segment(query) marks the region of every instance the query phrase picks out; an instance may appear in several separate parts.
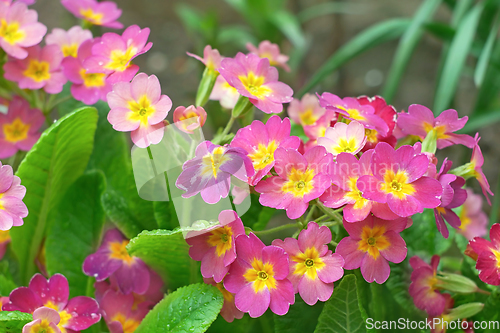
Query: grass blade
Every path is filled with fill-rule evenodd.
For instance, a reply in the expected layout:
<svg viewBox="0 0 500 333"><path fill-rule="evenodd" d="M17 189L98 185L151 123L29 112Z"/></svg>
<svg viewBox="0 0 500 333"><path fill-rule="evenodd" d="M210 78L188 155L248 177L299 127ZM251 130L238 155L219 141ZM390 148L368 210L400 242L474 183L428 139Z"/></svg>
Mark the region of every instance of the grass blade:
<svg viewBox="0 0 500 333"><path fill-rule="evenodd" d="M494 44L498 31L500 24L500 20L498 14L496 18L487 40L478 61L474 75L474 81L476 86L480 86L484 80L493 49Z"/></svg>

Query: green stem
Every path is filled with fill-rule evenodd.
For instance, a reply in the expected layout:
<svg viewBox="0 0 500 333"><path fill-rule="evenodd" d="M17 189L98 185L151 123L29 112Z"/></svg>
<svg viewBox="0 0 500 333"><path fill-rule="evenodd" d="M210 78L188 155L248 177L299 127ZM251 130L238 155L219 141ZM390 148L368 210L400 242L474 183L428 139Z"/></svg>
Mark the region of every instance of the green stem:
<svg viewBox="0 0 500 333"><path fill-rule="evenodd" d="M223 131L219 137L221 139L223 139L230 131L236 119L235 117L231 116L231 117L228 122L226 126ZM219 142L216 142L216 144L219 144Z"/></svg>
<svg viewBox="0 0 500 333"><path fill-rule="evenodd" d="M484 294L489 296L490 294L491 296L491 293L487 291L483 290L479 288L477 288L476 292L479 293Z"/></svg>
<svg viewBox="0 0 500 333"><path fill-rule="evenodd" d="M290 223L292 224L287 224L283 225L273 228L265 230L259 231L254 231L255 234L259 235L268 234L294 227L297 228L301 228L301 227L300 223Z"/></svg>
<svg viewBox="0 0 500 333"><path fill-rule="evenodd" d="M317 205L319 209L332 218L337 221L341 223L342 223L343 219L342 217L338 212L342 211L343 208L337 209L338 210L333 210L325 206L318 200L317 200L315 204Z"/></svg>
<svg viewBox="0 0 500 333"><path fill-rule="evenodd" d="M330 217L327 215L323 215L314 220L314 222L318 223L319 222L320 222L325 219L327 219Z"/></svg>
<svg viewBox="0 0 500 333"><path fill-rule="evenodd" d="M314 204L310 209L306 217L305 221L306 223L310 221L311 221L311 219L313 215L316 208L316 207Z"/></svg>

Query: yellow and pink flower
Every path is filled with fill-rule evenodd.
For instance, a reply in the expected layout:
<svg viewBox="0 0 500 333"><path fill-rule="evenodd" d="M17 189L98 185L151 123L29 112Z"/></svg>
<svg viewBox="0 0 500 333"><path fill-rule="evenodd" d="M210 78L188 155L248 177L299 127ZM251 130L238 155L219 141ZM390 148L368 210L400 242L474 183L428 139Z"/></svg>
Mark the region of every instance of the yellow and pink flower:
<svg viewBox="0 0 500 333"><path fill-rule="evenodd" d="M131 294L125 295L120 292L121 291L109 290L105 292L105 293L99 303L103 317L111 333L131 333L135 331L140 324L142 320L150 310L149 307L144 304L140 304L135 307L134 296Z"/></svg>
<svg viewBox="0 0 500 333"><path fill-rule="evenodd" d="M2 259L5 254L8 245L11 241L10 232L8 231L0 230L0 260ZM2 305L0 303L0 311Z"/></svg>
<svg viewBox="0 0 500 333"><path fill-rule="evenodd" d="M479 195L474 193L471 188L466 188L467 197L461 208L459 216L461 223L458 232L464 236L469 240L471 240L476 237L484 237L487 233L487 227L489 222L488 217L482 208L483 202L483 198Z"/></svg>
<svg viewBox="0 0 500 333"><path fill-rule="evenodd" d="M60 322L61 318L58 312L52 308L46 307L41 307L33 312L33 321L26 324L23 328L22 333L61 333L61 329L57 326Z"/></svg>
<svg viewBox="0 0 500 333"><path fill-rule="evenodd" d="M174 111L173 116L173 120L175 125L182 131L191 135L195 129L202 127L205 123L207 116L207 114L203 107L200 106L196 107L193 105L186 107L181 106L177 107Z"/></svg>
<svg viewBox="0 0 500 333"><path fill-rule="evenodd" d="M61 0L61 4L76 17L84 20L92 24L112 28L120 29L124 27L120 22L116 21L121 15L122 11L117 6L115 2L107 1L98 2L97 0Z"/></svg>
<svg viewBox="0 0 500 333"><path fill-rule="evenodd" d="M314 125L319 118L324 114L326 110L320 106L317 96L310 94L305 94L300 101L294 98L291 102L287 110L289 116L295 123L303 126L307 126Z"/></svg>
<svg viewBox="0 0 500 333"><path fill-rule="evenodd" d="M476 237L469 242L470 245L474 251L478 255L476 264L476 268L479 270L479 277L482 281L491 285L500 285L500 223L494 223L490 230L490 241L479 237Z"/></svg>
<svg viewBox="0 0 500 333"><path fill-rule="evenodd" d="M380 117L388 126L388 131L386 135L383 135L376 130L367 128L365 132L367 139L366 144L362 150L363 151L375 148L376 144L379 142L386 142L395 148L397 140L393 133L396 125L396 118L397 114L396 110L392 105L388 105L384 99L380 96L369 97L365 96L361 96L356 99L362 105L369 105L373 107L375 111L374 114Z"/></svg>
<svg viewBox="0 0 500 333"><path fill-rule="evenodd" d="M210 95L209 99L219 101L222 107L228 109L233 109L237 102L240 95L237 89L228 84L224 77L218 75L212 91Z"/></svg>
<svg viewBox="0 0 500 333"><path fill-rule="evenodd" d="M324 302L330 298L333 292L334 286L333 282L338 280L344 275L344 260L341 255L334 253L327 248L332 239L332 234L328 227L324 226L319 227L315 222L309 222L307 229L301 231L297 239L287 237L284 241L277 239L271 244L283 248L289 257L289 273L288 278L293 284L295 293L299 293L302 299L309 305L314 305L318 300Z"/></svg>
<svg viewBox="0 0 500 333"><path fill-rule="evenodd" d="M356 121L351 121L349 124L338 122L332 127L327 128L324 136L317 139L317 144L326 148L327 151L332 154L334 158L341 153L347 153L355 155L363 148L367 140L365 133L365 127L360 123Z"/></svg>
<svg viewBox="0 0 500 333"><path fill-rule="evenodd" d="M287 63L289 59L289 56L280 53L280 49L278 45L271 42L267 40L260 42L259 47L255 47L252 43L247 43L246 46L247 50L254 54L258 55L260 57L269 59L270 65L283 68L285 71L290 72L290 68Z"/></svg>
<svg viewBox="0 0 500 333"><path fill-rule="evenodd" d="M26 193L26 188L21 185L21 179L13 174L12 166L6 165L2 165L0 161L0 230L6 231L12 228L12 226L19 226L23 225L23 220L28 214L28 209L22 200ZM4 235L4 237L8 238L8 234Z"/></svg>
<svg viewBox="0 0 500 333"><path fill-rule="evenodd" d="M81 44L87 40L91 40L93 38L92 33L90 30L83 29L79 26L75 26L66 31L59 28L54 28L51 33L47 35L45 39L46 45L58 45L64 57L72 57L76 58L78 54L78 50Z"/></svg>
<svg viewBox="0 0 500 333"><path fill-rule="evenodd" d="M220 67L221 61L223 58L217 49L212 49L211 45L206 45L204 49L204 51L203 58L197 55L187 52L187 55L196 59L203 63L209 71L216 71Z"/></svg>

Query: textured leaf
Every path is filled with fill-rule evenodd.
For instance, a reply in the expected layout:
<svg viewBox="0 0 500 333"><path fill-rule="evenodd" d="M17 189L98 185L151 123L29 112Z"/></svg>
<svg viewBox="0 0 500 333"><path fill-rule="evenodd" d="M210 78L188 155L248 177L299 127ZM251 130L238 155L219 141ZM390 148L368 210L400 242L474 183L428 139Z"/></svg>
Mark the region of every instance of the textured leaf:
<svg viewBox="0 0 500 333"><path fill-rule="evenodd" d="M153 203L154 211L155 218L158 224L159 228L165 229L172 230L179 227L179 223L174 206L173 201L157 201Z"/></svg>
<svg viewBox="0 0 500 333"><path fill-rule="evenodd" d="M50 224L48 236L46 240L46 265L49 275L61 272L68 280L70 288L70 297L86 295L87 287L90 278L85 275L82 270L82 264L86 257L95 252L99 244L105 217L101 204L100 198L105 188L105 180L102 172L94 171L83 175L69 188L59 205L48 218Z"/></svg>
<svg viewBox="0 0 500 333"><path fill-rule="evenodd" d="M161 302L156 305L154 309L149 312L135 332L138 333L150 333L201 332L205 332L213 321L216 319L223 305L223 297L220 291L216 288L210 285L204 284L194 284L179 289L165 297Z"/></svg>
<svg viewBox="0 0 500 333"><path fill-rule="evenodd" d="M362 318L359 306L356 284L356 277L352 274L344 276L339 285L335 287L332 297L325 303L323 310L319 317L318 324L314 333L328 332L343 333L351 333L366 332L365 323Z"/></svg>
<svg viewBox="0 0 500 333"><path fill-rule="evenodd" d="M32 321L33 321L33 316L30 314L17 311L0 311L0 332L5 333L21 333L24 325Z"/></svg>
<svg viewBox="0 0 500 333"><path fill-rule="evenodd" d="M172 230L164 230L144 231L130 241L127 247L129 253L140 258L153 269L161 275L170 290L174 290L191 282L198 282L200 275L197 262L193 261L189 256L188 252L189 246L185 240L181 229Z"/></svg>
<svg viewBox="0 0 500 333"><path fill-rule="evenodd" d="M324 303L319 301L313 306L308 305L301 299L299 295L296 295L296 301L290 308L289 312L283 316L274 315L275 333L310 333L314 332L319 316L324 306Z"/></svg>
<svg viewBox="0 0 500 333"><path fill-rule="evenodd" d="M29 214L22 227L11 229L12 247L19 260L21 281L26 285L36 271L35 264L35 259L40 250L42 242L46 234L46 222L48 214L55 208L69 187L85 170L93 147L95 130L98 116L95 108L87 107L78 110L62 118L45 131L21 164L16 174L21 178L22 185L26 187L27 192L24 201L28 208Z"/></svg>

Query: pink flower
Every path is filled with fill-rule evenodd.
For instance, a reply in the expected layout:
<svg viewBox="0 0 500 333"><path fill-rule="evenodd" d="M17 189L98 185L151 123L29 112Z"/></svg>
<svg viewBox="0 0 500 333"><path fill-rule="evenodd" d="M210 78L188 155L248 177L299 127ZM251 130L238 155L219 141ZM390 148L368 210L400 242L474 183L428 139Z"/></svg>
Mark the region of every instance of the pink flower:
<svg viewBox="0 0 500 333"><path fill-rule="evenodd" d="M456 110L451 109L443 111L439 116L435 118L431 110L422 105L413 104L408 107L408 113L401 113L398 117L398 126L404 134L418 136L422 141L430 131L434 130L437 138L437 148L441 149L456 144L461 144L471 148L474 146L475 142L473 138L468 135L462 134L454 134L453 132L457 131L463 128L469 117L458 118L458 114Z"/></svg>
<svg viewBox="0 0 500 333"><path fill-rule="evenodd" d="M478 255L476 267L479 271L479 277L482 281L491 285L500 285L500 223L494 223L490 230L490 237L491 241L488 241L482 238L476 237L469 242L472 248Z"/></svg>
<svg viewBox="0 0 500 333"><path fill-rule="evenodd" d="M471 240L476 237L482 237L487 234L488 218L482 209L483 200L481 196L474 193L471 189L467 188L466 191L468 196L462 206L462 209L460 213L460 217L461 224L458 230L458 232L465 236L467 239Z"/></svg>
<svg viewBox="0 0 500 333"><path fill-rule="evenodd" d="M200 106L196 107L193 105L186 107L181 106L177 107L174 111L173 117L174 123L180 130L186 133L192 134L194 130L204 125L207 117L207 114L203 107Z"/></svg>
<svg viewBox="0 0 500 333"><path fill-rule="evenodd" d="M261 42L257 48L251 43L246 43L246 48L252 53L257 55L262 58L268 58L271 66L282 67L285 71L290 72L290 67L286 64L289 59L289 56L281 54L280 51L279 46L267 40Z"/></svg>
<svg viewBox="0 0 500 333"><path fill-rule="evenodd" d="M91 40L93 36L90 30L83 29L79 26L75 26L66 31L59 28L54 28L51 33L46 36L45 40L47 45L51 45L53 44L59 46L64 57L72 57L76 58L78 54L78 50L81 44L87 40Z"/></svg>
<svg viewBox="0 0 500 333"><path fill-rule="evenodd" d="M452 209L461 206L465 201L467 197L467 192L462 188L465 184L465 180L461 177L447 173L451 168L452 162L445 159L442 164L441 169L436 178L441 184L443 188L443 193L441 197L441 204L433 210L436 220L437 229L442 234L444 238L448 238L449 233L446 225L444 221L445 220L453 227L457 229L461 227L461 221L457 214Z"/></svg>
<svg viewBox="0 0 500 333"><path fill-rule="evenodd" d="M255 186L255 190L261 194L259 201L262 205L279 209L286 209L287 216L291 219L299 218L307 209L310 201L321 196L324 192L331 184L331 180L327 173L328 167L332 160L332 155L327 153L324 147L314 147L302 155L297 150L280 148L276 149L274 157L275 159L275 170L279 176L274 176L261 181Z"/></svg>
<svg viewBox="0 0 500 333"><path fill-rule="evenodd" d="M14 98L9 105L7 114L0 113L0 158L7 158L16 154L18 150L29 151L37 141L42 133L38 132L45 121L45 117L39 109L31 109L28 102L19 97Z"/></svg>
<svg viewBox="0 0 500 333"><path fill-rule="evenodd" d="M413 269L411 276L411 283L409 288L409 292L413 300L416 307L427 312L431 316L438 316L443 313L447 301L446 296L448 294L442 294L436 286L439 281L436 276L437 272L437 268L440 260L440 256L434 255L431 260L431 266L417 256L410 258L410 264Z"/></svg>
<svg viewBox="0 0 500 333"><path fill-rule="evenodd" d="M22 3L26 4L27 5L31 5L35 3L37 1L35 0L14 0L14 1ZM13 0L0 0L0 3L11 4L13 1Z"/></svg>
<svg viewBox="0 0 500 333"><path fill-rule="evenodd" d="M368 104L362 105L355 98L347 97L342 99L335 95L327 92L324 92L319 98L320 105L325 108L336 111L344 118L351 120L355 120L363 124L366 128L375 130L383 136L387 135L389 128L386 122L379 116L375 114L375 108Z"/></svg>
<svg viewBox="0 0 500 333"><path fill-rule="evenodd" d="M10 2L6 3L0 3L0 46L8 55L18 59L23 59L28 56L27 47L33 46L41 42L47 30L46 26L38 22L38 16L36 10L29 10L25 4L19 1L10 5Z"/></svg>
<svg viewBox="0 0 500 333"><path fill-rule="evenodd" d="M161 87L159 81L155 75L147 76L147 74L141 73L133 78L132 83L124 82L119 82L113 86L113 91L107 94L108 103L111 109L108 115L108 120L113 126L114 130L126 132L132 131L131 136L132 140L138 147L145 148L152 144L156 144L160 142L163 137L164 129L163 122L172 106L172 103L169 97L165 95L161 95Z"/></svg>
<svg viewBox="0 0 500 333"><path fill-rule="evenodd" d="M362 105L368 105L372 106L375 110L374 114L378 116L383 119L388 126L389 130L385 136L380 134L377 130L373 129L365 129L367 140L365 147L361 150L364 151L375 148L376 144L379 142L386 142L395 148L397 140L393 133L396 123L396 117L397 113L395 108L391 105L388 105L382 97L380 96L369 97L365 96L361 96L356 99Z"/></svg>
<svg viewBox="0 0 500 333"><path fill-rule="evenodd" d="M467 179L473 177L477 179L481 187L483 193L489 205L492 205L488 194L492 196L494 195L490 188L488 181L482 170L482 167L484 163L484 158L480 148L479 143L480 138L477 132L474 139L475 140L475 144L472 151L471 161L464 166L453 170L465 167L465 172L463 176Z"/></svg>
<svg viewBox="0 0 500 333"><path fill-rule="evenodd" d="M241 204L244 200L246 198L247 198L250 193L250 189L247 187L242 187L234 186L231 192L231 193L233 197L233 203L237 205Z"/></svg>
<svg viewBox="0 0 500 333"><path fill-rule="evenodd" d="M112 275L115 277L119 290L124 294L130 294L132 291L138 294L142 294L146 292L150 283L150 276L148 268L141 259L129 255L126 248L129 242L117 229L110 229L105 233L102 243L97 252L88 256L83 263L83 271L86 275L95 277L98 282L104 280Z"/></svg>
<svg viewBox="0 0 500 333"><path fill-rule="evenodd" d="M450 294L443 294L444 302L443 310L437 315L431 315L427 318L427 322L430 323L431 327L430 333L446 333L450 321L454 321L458 320L453 318L449 315L454 305L454 301ZM437 324L432 324L435 320ZM465 329L464 332L468 332ZM464 327L466 326L461 326Z"/></svg>
<svg viewBox="0 0 500 333"><path fill-rule="evenodd" d="M228 109L233 109L236 104L238 99L240 95L237 89L228 84L224 77L218 75L209 99L211 100L215 100L219 101L222 107Z"/></svg>
<svg viewBox="0 0 500 333"><path fill-rule="evenodd" d="M183 170L176 181L176 187L187 192L181 195L186 198L191 197L201 192L201 196L204 201L210 204L218 203L220 199L228 196L231 185L231 176L234 176L242 181L245 181L254 174L252 163L246 155L246 151L240 148L221 146L213 144L209 141L204 141L197 146L194 158L185 162L182 166Z"/></svg>
<svg viewBox="0 0 500 333"><path fill-rule="evenodd" d="M304 126L313 125L324 114L326 110L319 105L319 101L316 95L310 94L305 94L301 100L295 99L295 98L291 101L287 111L291 119L297 124Z"/></svg>
<svg viewBox="0 0 500 333"><path fill-rule="evenodd" d="M61 319L59 313L55 310L51 308L45 307L41 307L34 311L33 316L33 321L29 323L24 326L22 332L25 333L61 333L60 329L57 325L59 324Z"/></svg>
<svg viewBox="0 0 500 333"><path fill-rule="evenodd" d="M337 121L337 113L332 110L326 110L321 117L318 118L314 124L310 125L304 125L304 132L306 136L310 139L307 144L310 144L311 141L314 141L314 145L309 147L310 148L317 145L317 138L324 137L327 129L335 125Z"/></svg>
<svg viewBox="0 0 500 333"><path fill-rule="evenodd" d="M141 304L134 309L134 296L131 294L125 295L118 291L108 290L99 302L104 319L111 333L123 333L134 332L148 312L149 308L143 304Z"/></svg>
<svg viewBox="0 0 500 333"><path fill-rule="evenodd" d="M275 164L275 159L274 154L277 148L284 148L297 149L299 145L299 138L294 136L290 136L290 132L291 126L288 118L281 120L279 116L275 115L270 118L265 125L261 122L257 120L253 121L251 125L239 129L236 135L231 143L231 147L239 147L243 149L247 152L250 159L256 172L248 181L250 185L256 185L262 178L268 174Z"/></svg>
<svg viewBox="0 0 500 333"><path fill-rule="evenodd" d="M429 164L429 158L424 154L417 154L413 146L402 146L396 150L391 146L384 142L380 142L376 147L372 159L371 170L374 176L366 175L359 178L357 183L357 187L363 189L363 197L381 203L387 203L390 210L401 217L407 217L419 212L423 212L423 208L434 208L440 205L441 201L439 199L443 193L443 189L440 183L435 179L423 175L427 172Z"/></svg>
<svg viewBox="0 0 500 333"><path fill-rule="evenodd" d="M112 86L106 79L109 74L101 73L88 73L83 67L83 63L91 54L91 49L93 44L93 40L85 40L79 48L77 57L66 57L62 62L63 72L70 82L72 82L71 89L72 96L77 100L81 101L88 105L94 104L100 99L104 101L107 100L106 95L112 90Z"/></svg>
<svg viewBox="0 0 500 333"><path fill-rule="evenodd" d="M283 248L289 257L289 273L288 278L293 284L295 293L299 293L303 300L308 304L312 306L319 300L325 302L331 297L334 287L333 282L339 280L343 275L344 260L339 254L333 253L327 248L332 239L332 234L328 227L324 226L320 227L314 222L309 222L307 229L301 231L299 235L298 240L293 238L287 238L283 241L276 238L272 244Z"/></svg>
<svg viewBox="0 0 500 333"><path fill-rule="evenodd" d="M3 311L19 311L34 314L37 309L44 307L52 309L57 311L60 318L60 321L57 326L61 331L69 333L75 333L88 328L99 321L101 317L98 304L94 299L84 296L78 296L68 300L69 294L69 288L67 279L62 274L55 274L48 281L40 274L35 274L31 280L28 287L20 287L12 291L9 297L9 303L2 306Z"/></svg>
<svg viewBox="0 0 500 333"><path fill-rule="evenodd" d="M149 28L140 29L138 25L132 25L125 30L121 36L115 33L105 33L98 42L93 44L92 51L92 56L86 59L82 66L90 73L102 73L111 74L108 79L110 83L115 83L123 81L130 81L138 71L140 67L130 63L134 58L148 51L152 46L152 42L146 43L150 32Z"/></svg>
<svg viewBox="0 0 500 333"><path fill-rule="evenodd" d="M189 254L193 260L201 261L201 272L204 278L213 278L217 283L221 282L229 270L229 268L236 258L235 240L240 235L245 234L245 230L242 221L234 211L230 210L224 210L219 215L219 224L208 229L198 232L191 232L187 234L186 242L190 245Z"/></svg>
<svg viewBox="0 0 500 333"><path fill-rule="evenodd" d="M18 83L20 89L30 89L35 90L43 88L48 94L57 94L61 92L63 87L67 80L61 71L61 62L63 58L62 53L56 45L49 45L41 48L38 44L27 49L28 55L23 60L9 59L3 68L5 72L5 78Z"/></svg>
<svg viewBox="0 0 500 333"><path fill-rule="evenodd" d="M92 24L112 28L120 29L124 27L120 22L116 21L121 15L122 11L117 6L115 2L109 1L98 2L97 0L61 0L61 4L70 12L78 18L82 19Z"/></svg>
<svg viewBox="0 0 500 333"><path fill-rule="evenodd" d="M13 175L12 167L8 165L2 165L0 161L0 230L6 231L12 228L12 226L20 226L24 224L22 219L28 215L28 211L26 206L22 200L26 193L26 189L24 186L20 185L21 181L19 177Z"/></svg>
<svg viewBox="0 0 500 333"><path fill-rule="evenodd" d="M345 261L344 269L352 270L361 267L361 273L365 280L370 283L375 282L381 284L387 280L390 274L390 268L388 262L401 263L406 257L407 251L406 244L399 233L405 229L408 222L406 218L401 218L389 221L383 220L369 215L366 219L362 221L354 223L348 223L344 220L344 226L349 235L341 240L338 245L335 252L341 255Z"/></svg>
<svg viewBox="0 0 500 333"><path fill-rule="evenodd" d="M287 278L289 271L289 266L288 255L280 248L276 246L265 246L258 237L252 233L248 236L242 235L236 239L236 246L237 258L231 266L229 273L224 280L224 288L235 295L235 302L236 306L240 311L249 313L250 317L255 318L261 316L270 307L271 311L279 315L283 315L288 312L290 304L294 304L295 299L293 285Z"/></svg>
<svg viewBox="0 0 500 333"><path fill-rule="evenodd" d="M234 319L240 319L243 317L244 313L237 308L235 304L235 295L224 288L223 282L216 283L213 278L204 278L204 283L212 285L216 287L222 294L224 298L224 302L222 308L220 312L221 316L228 322L230 323L234 321Z"/></svg>
<svg viewBox="0 0 500 333"><path fill-rule="evenodd" d="M344 152L355 155L363 148L366 142L365 129L363 125L355 120L347 124L339 122L334 125L334 127L330 127L326 129L324 137L319 137L317 140L318 145L325 147L327 151L335 157L339 154Z"/></svg>
<svg viewBox="0 0 500 333"><path fill-rule="evenodd" d="M11 241L11 239L10 234L8 230L6 231L0 230L0 260L2 259L6 251L8 245ZM1 312L1 307L2 305L0 303L0 310Z"/></svg>
<svg viewBox="0 0 500 333"><path fill-rule="evenodd" d="M261 58L254 54L245 55L239 52L235 58L227 58L223 59L219 68L219 72L230 85L237 89L241 95L249 98L250 102L265 113L280 113L283 109L283 103L287 103L292 100L293 90L287 85L278 81L278 72L276 68L270 66L268 58Z"/></svg>
<svg viewBox="0 0 500 333"><path fill-rule="evenodd" d="M217 49L212 49L211 45L206 45L204 49L204 57L202 58L194 54L187 52L188 55L200 61L211 71L215 71L219 68L221 63L222 57Z"/></svg>

